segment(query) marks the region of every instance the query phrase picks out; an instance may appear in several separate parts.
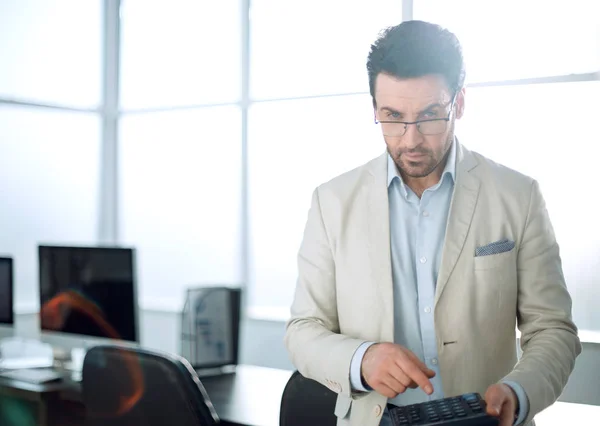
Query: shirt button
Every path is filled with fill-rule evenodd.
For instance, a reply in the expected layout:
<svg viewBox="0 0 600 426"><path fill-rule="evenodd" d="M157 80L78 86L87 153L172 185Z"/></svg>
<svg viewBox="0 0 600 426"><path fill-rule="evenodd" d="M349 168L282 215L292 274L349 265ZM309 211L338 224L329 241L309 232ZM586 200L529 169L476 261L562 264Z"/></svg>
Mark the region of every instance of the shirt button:
<svg viewBox="0 0 600 426"><path fill-rule="evenodd" d="M421 257L420 259L420 263L424 264L424 262L425 264L427 260L426 257Z"/></svg>
<svg viewBox="0 0 600 426"><path fill-rule="evenodd" d="M425 313L429 313L431 312L431 308L429 307L425 307L424 310Z"/></svg>
<svg viewBox="0 0 600 426"><path fill-rule="evenodd" d="M423 211L422 214L424 217L428 217L429 216L429 212L425 211Z"/></svg>
<svg viewBox="0 0 600 426"><path fill-rule="evenodd" d="M431 362L433 365L437 365L438 363L438 362L437 358L433 358L431 361Z"/></svg>

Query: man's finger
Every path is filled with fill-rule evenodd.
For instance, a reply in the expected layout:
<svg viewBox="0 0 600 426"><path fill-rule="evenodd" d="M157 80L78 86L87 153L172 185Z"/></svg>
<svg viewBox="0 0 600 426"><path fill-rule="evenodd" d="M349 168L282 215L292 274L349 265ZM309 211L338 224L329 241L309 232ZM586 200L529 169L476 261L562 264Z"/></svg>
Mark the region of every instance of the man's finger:
<svg viewBox="0 0 600 426"><path fill-rule="evenodd" d="M377 392L386 397L392 399L390 398L395 398L398 394L391 388L384 383L379 383L376 388L373 389L377 391Z"/></svg>
<svg viewBox="0 0 600 426"><path fill-rule="evenodd" d="M416 387L416 383L406 375L400 367L395 363L389 370L388 372L392 377L396 381L405 387L411 387L411 385Z"/></svg>
<svg viewBox="0 0 600 426"><path fill-rule="evenodd" d="M394 392L394 397L405 392L406 390L406 386L396 380L393 376L389 375L384 381L383 384L384 384Z"/></svg>
<svg viewBox="0 0 600 426"><path fill-rule="evenodd" d="M429 395L433 393L433 387L427 376L425 374L408 356L405 355L396 361L397 364L407 376Z"/></svg>
<svg viewBox="0 0 600 426"><path fill-rule="evenodd" d="M436 373L432 370L427 367L425 363L420 360L412 351L405 349L407 350L404 350L405 355L409 357L429 378L433 378L434 377Z"/></svg>

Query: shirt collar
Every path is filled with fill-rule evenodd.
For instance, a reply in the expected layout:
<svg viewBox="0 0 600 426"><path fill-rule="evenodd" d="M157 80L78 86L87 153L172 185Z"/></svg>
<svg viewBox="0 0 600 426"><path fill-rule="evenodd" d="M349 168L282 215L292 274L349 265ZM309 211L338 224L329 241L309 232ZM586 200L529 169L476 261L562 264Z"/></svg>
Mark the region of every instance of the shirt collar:
<svg viewBox="0 0 600 426"><path fill-rule="evenodd" d="M435 189L444 179L446 175L449 175L453 182L455 181L456 161L456 138L451 145L450 150L446 164L443 171L439 183L432 189ZM390 156L388 152L388 188L396 177L397 177L404 187L404 183L395 163L391 156Z"/></svg>

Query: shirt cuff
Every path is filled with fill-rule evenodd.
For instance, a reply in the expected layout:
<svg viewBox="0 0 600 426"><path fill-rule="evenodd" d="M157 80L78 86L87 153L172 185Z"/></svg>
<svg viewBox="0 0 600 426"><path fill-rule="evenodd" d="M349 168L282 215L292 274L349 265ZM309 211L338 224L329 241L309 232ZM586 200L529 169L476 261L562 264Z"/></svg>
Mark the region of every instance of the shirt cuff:
<svg viewBox="0 0 600 426"><path fill-rule="evenodd" d="M515 421L514 425L518 426L522 424L528 416L529 410L529 403L528 398L523 388L519 383L512 381L504 381L503 383L509 386L514 391L517 396L519 404L519 410L517 419Z"/></svg>
<svg viewBox="0 0 600 426"><path fill-rule="evenodd" d="M354 354L351 362L350 375L350 380L352 391L369 392L373 390L367 385L364 385L361 376L361 369L362 361L367 350L371 346L376 342L365 342L360 345Z"/></svg>

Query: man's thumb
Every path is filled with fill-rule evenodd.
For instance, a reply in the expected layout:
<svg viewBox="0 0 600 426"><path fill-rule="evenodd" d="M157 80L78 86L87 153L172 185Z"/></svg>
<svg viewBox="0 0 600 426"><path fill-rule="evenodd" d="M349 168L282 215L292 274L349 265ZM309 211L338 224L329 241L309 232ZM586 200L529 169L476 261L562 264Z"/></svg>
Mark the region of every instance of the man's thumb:
<svg viewBox="0 0 600 426"><path fill-rule="evenodd" d="M504 397L502 392L498 387L494 385L489 388L486 393L484 398L486 402L487 406L487 413L496 416L500 415L502 405L504 401Z"/></svg>

